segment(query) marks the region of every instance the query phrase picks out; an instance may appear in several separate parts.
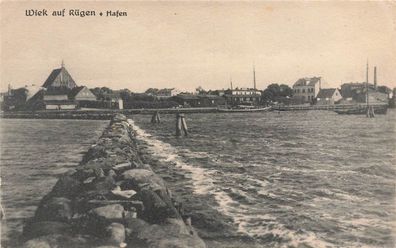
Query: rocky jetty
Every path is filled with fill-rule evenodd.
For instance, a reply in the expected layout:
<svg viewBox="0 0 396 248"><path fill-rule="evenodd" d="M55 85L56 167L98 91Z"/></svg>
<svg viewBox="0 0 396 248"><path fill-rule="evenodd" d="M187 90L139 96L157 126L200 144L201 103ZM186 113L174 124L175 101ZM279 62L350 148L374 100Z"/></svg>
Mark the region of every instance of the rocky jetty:
<svg viewBox="0 0 396 248"><path fill-rule="evenodd" d="M26 248L69 247L174 247L207 247L191 225L191 219L185 215L181 203L174 198L161 177L154 173L149 165L142 162L137 145L135 135L124 115L117 114L112 120L98 141L88 151L77 168L64 174L49 193L42 199L34 216L24 227L22 238L24 242L22 246Z"/></svg>

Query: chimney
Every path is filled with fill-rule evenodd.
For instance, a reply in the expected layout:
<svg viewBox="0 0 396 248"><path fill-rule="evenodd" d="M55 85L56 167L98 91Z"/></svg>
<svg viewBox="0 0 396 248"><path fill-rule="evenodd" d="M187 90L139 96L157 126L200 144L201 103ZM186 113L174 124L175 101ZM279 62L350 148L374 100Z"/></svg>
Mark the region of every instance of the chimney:
<svg viewBox="0 0 396 248"><path fill-rule="evenodd" d="M319 90L321 90L321 77L319 77Z"/></svg>
<svg viewBox="0 0 396 248"><path fill-rule="evenodd" d="M374 69L374 88L377 89L377 71L375 66Z"/></svg>

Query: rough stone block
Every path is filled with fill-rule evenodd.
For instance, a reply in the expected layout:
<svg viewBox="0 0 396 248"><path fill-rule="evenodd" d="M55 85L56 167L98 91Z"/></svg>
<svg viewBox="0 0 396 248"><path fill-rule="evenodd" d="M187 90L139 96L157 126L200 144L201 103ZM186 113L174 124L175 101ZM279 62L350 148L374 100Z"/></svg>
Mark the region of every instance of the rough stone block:
<svg viewBox="0 0 396 248"><path fill-rule="evenodd" d="M44 221L62 221L66 222L71 219L73 213L71 201L70 199L62 197L53 197L47 199L42 202L36 211L35 218L35 220Z"/></svg>
<svg viewBox="0 0 396 248"><path fill-rule="evenodd" d="M165 202L158 194L153 191L146 189L142 189L139 193L138 197L142 200L144 207L143 217L151 223L160 223L167 218L181 218L179 214L172 204L169 204L169 202Z"/></svg>
<svg viewBox="0 0 396 248"><path fill-rule="evenodd" d="M119 245L123 243L125 240L125 226L119 223L111 223L106 229L107 243L111 245L117 245L119 248Z"/></svg>
<svg viewBox="0 0 396 248"><path fill-rule="evenodd" d="M53 196L74 197L81 189L81 182L77 179L68 175L65 175L60 178L57 182L53 188L50 193Z"/></svg>
<svg viewBox="0 0 396 248"><path fill-rule="evenodd" d="M67 233L71 231L71 226L68 224L62 222L52 221L43 221L39 222L33 222L28 224L24 227L23 234L23 238L26 240L43 236L54 234L62 234Z"/></svg>
<svg viewBox="0 0 396 248"><path fill-rule="evenodd" d="M94 218L103 219L107 220L110 222L122 222L123 220L124 212L124 208L122 205L118 204L111 204L113 205L109 205L96 208L91 210L89 214Z"/></svg>

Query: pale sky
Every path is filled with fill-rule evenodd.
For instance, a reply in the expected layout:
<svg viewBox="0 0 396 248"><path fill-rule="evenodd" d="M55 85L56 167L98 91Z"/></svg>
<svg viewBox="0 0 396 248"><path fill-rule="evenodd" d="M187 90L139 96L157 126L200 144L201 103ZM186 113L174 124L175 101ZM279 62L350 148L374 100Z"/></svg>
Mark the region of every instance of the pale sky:
<svg viewBox="0 0 396 248"><path fill-rule="evenodd" d="M13 2L1 1L1 65L0 90L4 91L9 83L15 88L30 84L42 85L52 70L59 67L63 58L68 70L78 84L90 87L107 86L115 89L128 88L133 91L142 92L149 88L175 87L182 90L193 90L199 85L206 89L217 89L228 88L231 76L234 87L253 87L252 67L255 63L258 89L264 89L269 83L285 83L291 85L300 77L323 76L323 87L337 87L346 82L365 81L366 59L370 65L370 81L372 81L372 66L377 65L379 84L396 88L396 2L283 2L279 3L271 2L144 2ZM25 9L43 9L52 10L73 9L95 10L98 16L100 11L113 10L127 11L128 17L109 17L25 17Z"/></svg>

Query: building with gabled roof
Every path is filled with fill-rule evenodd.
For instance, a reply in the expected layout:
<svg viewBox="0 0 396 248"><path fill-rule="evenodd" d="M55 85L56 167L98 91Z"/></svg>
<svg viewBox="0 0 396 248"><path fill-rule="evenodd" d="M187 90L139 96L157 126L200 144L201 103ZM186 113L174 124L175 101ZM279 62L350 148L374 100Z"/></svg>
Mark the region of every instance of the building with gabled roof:
<svg viewBox="0 0 396 248"><path fill-rule="evenodd" d="M174 88L165 88L163 89L159 89L156 93L155 95L157 99L164 99L172 97L177 95L181 92L178 89Z"/></svg>
<svg viewBox="0 0 396 248"><path fill-rule="evenodd" d="M231 106L244 105L248 105L252 106L257 105L260 103L262 92L254 88L238 88L238 87L234 89L228 89L224 91L224 96L226 97L227 103L231 105Z"/></svg>
<svg viewBox="0 0 396 248"><path fill-rule="evenodd" d="M65 88L72 89L76 87L77 87L77 85L65 67L63 62L62 60L61 68L55 69L54 69L44 83L42 87L49 89L54 88Z"/></svg>
<svg viewBox="0 0 396 248"><path fill-rule="evenodd" d="M316 98L316 104L321 105L332 105L342 99L342 98L341 94L339 90L335 88L330 88L326 89L320 89L320 90Z"/></svg>
<svg viewBox="0 0 396 248"><path fill-rule="evenodd" d="M299 101L301 103L313 103L315 98L316 98L321 88L321 77L313 77L311 78L301 78L296 81L293 85L293 98L295 101Z"/></svg>
<svg viewBox="0 0 396 248"><path fill-rule="evenodd" d="M87 105L87 103L94 105L93 102L96 102L96 96L85 86L78 86L69 73L66 69L62 60L61 68L55 69L52 71L44 83L41 90L33 97L35 101L31 101L30 105L35 108L44 109L72 109L83 106Z"/></svg>
<svg viewBox="0 0 396 248"><path fill-rule="evenodd" d="M68 98L71 99L78 101L95 101L97 100L95 95L85 86L80 86L78 87L72 88L68 94Z"/></svg>

